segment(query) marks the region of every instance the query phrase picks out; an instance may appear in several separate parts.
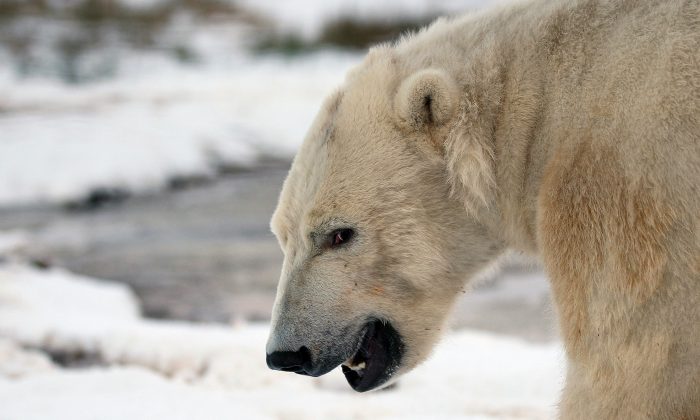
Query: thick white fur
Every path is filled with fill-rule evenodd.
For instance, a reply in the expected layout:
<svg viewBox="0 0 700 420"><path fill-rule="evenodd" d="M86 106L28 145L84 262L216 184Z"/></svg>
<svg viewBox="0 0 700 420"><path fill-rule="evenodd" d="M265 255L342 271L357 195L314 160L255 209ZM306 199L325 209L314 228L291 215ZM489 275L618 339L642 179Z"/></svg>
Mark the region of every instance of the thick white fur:
<svg viewBox="0 0 700 420"><path fill-rule="evenodd" d="M399 374L413 367L428 355L451 305L469 278L508 248L540 256L550 278L570 367L561 403L562 419L700 419L700 2L692 0L541 0L525 2L452 20L439 20L427 29L394 45L375 48L323 107L291 169L271 224L286 254L268 349L294 349L306 341L320 352L329 344L324 334L356 324L369 314L390 320L403 336L407 350ZM350 225L357 230L356 240L340 251L323 250L313 239L335 227Z"/></svg>

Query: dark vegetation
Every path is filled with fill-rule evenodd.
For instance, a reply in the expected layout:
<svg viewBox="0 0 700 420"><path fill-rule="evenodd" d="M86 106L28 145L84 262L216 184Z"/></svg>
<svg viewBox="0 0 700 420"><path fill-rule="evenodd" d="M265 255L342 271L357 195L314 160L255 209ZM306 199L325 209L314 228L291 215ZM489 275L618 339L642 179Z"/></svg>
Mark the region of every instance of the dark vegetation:
<svg viewBox="0 0 700 420"><path fill-rule="evenodd" d="M95 352L75 351L64 351L52 350L47 352L45 349L37 349L37 351L43 352L48 355L52 362L64 368L79 369L84 369L94 367L103 367L108 365L99 354Z"/></svg>
<svg viewBox="0 0 700 420"><path fill-rule="evenodd" d="M396 39L404 33L416 30L429 22L432 18L393 20L341 18L328 23L315 39L305 39L295 33L278 33L270 22L238 7L231 0L174 0L158 2L147 6L130 7L117 0L89 0L67 1L35 0L0 0L0 59L10 60L16 74L22 77L39 76L57 78L69 83L83 83L113 77L119 72L125 55L135 51L149 52L163 55L184 65L194 65L206 59L192 42L192 33L209 25L218 25L222 38L240 36L240 32L226 32L232 28L243 25L249 29L247 43L254 52L296 55L326 48L361 50L375 44Z"/></svg>
<svg viewBox="0 0 700 420"><path fill-rule="evenodd" d="M124 202L130 195L127 189L112 187L114 188L103 187L105 188L96 188L89 191L84 197L70 201L65 204L65 209L73 211L91 211L98 210L102 208Z"/></svg>
<svg viewBox="0 0 700 420"><path fill-rule="evenodd" d="M60 78L69 83L79 83L113 76L118 70L121 54L128 50L156 50L184 63L197 61L197 52L188 44L187 33L202 22L236 21L250 23L257 22L255 17L235 7L231 2L219 0L175 0L157 3L151 6L127 7L116 0L87 0L72 2L64 2L44 0L0 0L0 53L6 53L14 64L16 73L21 76L46 75ZM188 16L190 26L182 31L172 30L173 22L184 15Z"/></svg>
<svg viewBox="0 0 700 420"><path fill-rule="evenodd" d="M255 49L260 52L279 52L290 55L303 53L324 48L338 48L356 50L361 50L380 43L396 40L404 34L416 31L431 22L435 17L429 17L413 20L406 19L398 20L380 20L370 21L347 18L340 18L326 24L317 39L305 40L297 34L269 34L262 37L255 45Z"/></svg>
<svg viewBox="0 0 700 420"><path fill-rule="evenodd" d="M214 172L210 174L186 174L172 176L166 182L166 190L175 192L192 189L206 185L219 178L235 176L239 178L261 170L284 170L288 169L289 162L282 158L262 155L254 166L244 166L222 162L214 165ZM91 212L121 205L133 197L132 193L126 188L112 187L97 187L90 190L84 195L62 204L63 209L70 212ZM38 268L46 268L39 266L42 262L36 261ZM51 262L46 262L48 267Z"/></svg>

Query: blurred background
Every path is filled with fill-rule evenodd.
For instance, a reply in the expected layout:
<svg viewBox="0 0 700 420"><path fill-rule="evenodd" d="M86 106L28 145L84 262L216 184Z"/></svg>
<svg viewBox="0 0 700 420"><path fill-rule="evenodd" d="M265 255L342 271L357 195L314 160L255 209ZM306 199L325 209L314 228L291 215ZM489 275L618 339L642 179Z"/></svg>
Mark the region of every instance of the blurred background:
<svg viewBox="0 0 700 420"><path fill-rule="evenodd" d="M372 44L394 40L442 15L452 15L494 6L495 0L346 0L330 2L315 0L0 0L0 418L102 418L90 409L79 416L71 409L82 392L95 389L89 381L76 388L63 385L67 374L97 375L96 384L114 384L105 369L116 366L139 368L170 380L182 376L175 360L188 360L209 372L183 375L189 385L214 372L211 348L249 349L250 360L242 356L234 363L264 365L264 338L283 256L267 226L291 160L324 96L339 84ZM521 371L525 381L535 381L530 389L505 391L497 382L491 391L478 385L491 374L487 368L474 384L480 404L452 407L444 416L485 418L546 418L553 413L561 362L553 312L545 279L537 265L512 255L501 270L484 274L485 280L461 298L450 321L458 340L483 345L483 363L506 363L488 358L491 353L526 361L508 349L537 352L544 366L528 365L543 376ZM243 374L242 366L219 369L217 378L228 378L216 392L257 389L263 399L278 383L291 383L286 375L252 372L265 380L230 384L230 378ZM236 401L238 418L343 418L333 409L260 411ZM67 392L47 400L33 390L58 384ZM178 354L194 341L212 343L205 351ZM377 402L388 416L404 417L389 400ZM339 383L313 385L348 398ZM161 415L201 418L199 411L179 410ZM130 396L107 386L105 399ZM212 410L212 418L236 417L224 403L227 415ZM164 350L162 334L174 340ZM442 418L438 411L427 411L426 417ZM358 412L350 411L347 418L365 418ZM510 383L518 375L496 377ZM194 399L191 406L213 405ZM143 419L154 412L136 410ZM130 414L117 409L115 419ZM402 392L400 385L386 394Z"/></svg>

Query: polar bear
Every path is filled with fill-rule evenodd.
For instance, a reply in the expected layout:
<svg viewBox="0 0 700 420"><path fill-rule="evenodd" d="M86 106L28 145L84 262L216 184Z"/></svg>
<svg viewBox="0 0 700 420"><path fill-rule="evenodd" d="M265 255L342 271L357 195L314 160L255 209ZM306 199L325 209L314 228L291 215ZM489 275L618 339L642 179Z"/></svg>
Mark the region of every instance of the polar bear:
<svg viewBox="0 0 700 420"><path fill-rule="evenodd" d="M340 365L352 389L364 391L384 386L428 357L453 303L473 275L510 249L540 257L549 277L568 361L567 377L559 409L565 419L700 419L700 2L692 0L533 0L454 19L443 19L395 44L376 47L325 102L292 165L271 224L285 255L267 348L269 367L313 376L322 375Z"/></svg>

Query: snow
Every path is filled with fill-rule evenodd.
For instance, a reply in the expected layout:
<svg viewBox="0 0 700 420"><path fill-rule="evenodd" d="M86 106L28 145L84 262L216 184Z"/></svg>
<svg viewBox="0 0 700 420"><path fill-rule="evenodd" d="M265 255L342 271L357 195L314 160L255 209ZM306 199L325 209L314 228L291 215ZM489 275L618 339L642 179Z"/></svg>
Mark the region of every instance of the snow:
<svg viewBox="0 0 700 420"><path fill-rule="evenodd" d="M400 379L397 388L365 394L357 394L350 390L338 370L318 379L271 371L265 366L264 351L268 326L260 324L208 325L142 319L135 296L124 285L82 277L59 269L39 270L14 263L0 265L0 419L93 419L210 418L319 419L328 418L377 419L408 418L529 419L552 418L561 384L564 361L561 348L557 343L535 344L479 332L462 330L449 333L429 361ZM78 369L54 365L38 350L55 354L86 355L100 363Z"/></svg>
<svg viewBox="0 0 700 420"><path fill-rule="evenodd" d="M347 70L360 61L363 54L326 50L294 58L252 54L247 51L250 33L256 31L244 22L196 22L184 11L158 37L167 46L184 45L196 52L197 64L184 64L161 52L132 49L108 40L103 48L91 52L98 62L119 63L112 79L100 82L68 85L50 78L49 74L21 79L15 76L11 60L0 60L0 154L0 206L42 203L62 203L83 199L92 191L103 189L142 193L161 189L172 179L184 177L213 178L222 168L248 167L267 157L290 159L301 142L324 96L341 83ZM380 2L365 0L326 2L316 0L276 1L239 0L233 4L268 20L276 31L316 36L324 25L341 16L364 20L420 19L437 15L459 13L504 0L389 0ZM25 33L30 25L38 25L37 36L49 43L36 45L40 66L60 67L62 58L51 44L53 31L60 34L72 30L65 22L50 20L43 21L19 20L17 30ZM166 4L171 0L119 0L128 8L147 9ZM58 8L66 5L54 2Z"/></svg>
<svg viewBox="0 0 700 420"><path fill-rule="evenodd" d="M45 354L35 351L24 349L15 342L4 338L0 338L0 368L0 378L7 378L11 379L18 378L31 374L47 372L54 369L54 365Z"/></svg>
<svg viewBox="0 0 700 420"><path fill-rule="evenodd" d="M351 54L325 52L301 59L268 58L251 60L241 59L240 65L230 70L194 70L172 69L142 75L134 74L109 82L68 88L56 82L34 80L21 82L8 78L0 81L4 114L0 114L0 130L4 134L0 146L0 205L45 202L64 202L79 199L97 188L119 188L127 191L146 192L161 188L171 179L180 176L214 177L219 166L250 166L264 156L290 158L300 143L324 96L342 81L344 74L359 58Z"/></svg>
<svg viewBox="0 0 700 420"><path fill-rule="evenodd" d="M10 258L22 253L28 246L30 241L27 233L19 230L14 231L5 231L0 234L0 256L6 258Z"/></svg>
<svg viewBox="0 0 700 420"><path fill-rule="evenodd" d="M209 178L230 167L249 167L268 157L291 159L325 96L341 83L347 70L361 61L362 53L325 50L294 57L250 54L251 33L261 30L241 21L199 22L183 11L158 35L163 51L147 51L130 48L109 37L102 48L94 48L80 64L90 67L89 58L115 68L111 79L81 84L65 84L54 77L64 58L51 42L79 29L57 19L12 21L22 34L37 25L36 39L45 39L36 46L37 66L47 70L22 79L16 76L12 60L0 60L0 206L69 202L85 198L90 192L101 189L145 193L161 189L172 179L187 177ZM455 14L505 0L389 0L380 2L369 0L326 2L316 0L270 1L240 0L233 3L248 13L258 14L273 27L272 31L298 33L308 37L316 36L323 26L340 16L363 20L421 19L441 14ZM194 51L194 63L177 62L164 51L180 44ZM171 0L119 0L127 8L146 9L168 4ZM57 9L66 5L60 2L52 2ZM0 48L0 55L8 53Z"/></svg>

